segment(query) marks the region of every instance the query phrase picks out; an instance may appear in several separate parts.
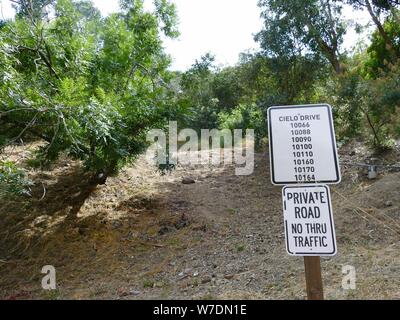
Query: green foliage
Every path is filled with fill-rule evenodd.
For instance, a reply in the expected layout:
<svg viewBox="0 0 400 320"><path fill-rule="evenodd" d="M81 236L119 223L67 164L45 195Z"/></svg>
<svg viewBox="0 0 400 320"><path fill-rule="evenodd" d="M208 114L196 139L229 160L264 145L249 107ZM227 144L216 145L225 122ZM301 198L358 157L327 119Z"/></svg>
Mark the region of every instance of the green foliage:
<svg viewBox="0 0 400 320"><path fill-rule="evenodd" d="M256 57L252 57L249 64L253 64L262 72L258 79L261 85L262 90L258 89L257 102L265 112L271 105L286 105L319 102L315 101L316 89L323 79L332 76L327 65L330 64L334 73L339 75L344 72L344 55L341 51L346 26L341 17L342 6L334 1L311 0L301 1L264 0L259 2L264 22L264 29L256 35L255 39L261 44L262 52Z"/></svg>
<svg viewBox="0 0 400 320"><path fill-rule="evenodd" d="M25 171L19 168L13 162L5 161L0 161L0 195L3 196L6 194L21 195L30 195L30 188L33 184L31 180L28 179Z"/></svg>
<svg viewBox="0 0 400 320"><path fill-rule="evenodd" d="M90 21L97 21L101 20L101 14L100 10L94 7L93 2L89 1L82 0L80 1L76 1L75 0L74 5L79 14Z"/></svg>
<svg viewBox="0 0 400 320"><path fill-rule="evenodd" d="M397 113L400 103L400 74L399 65L393 66L386 74L382 74L379 78L374 79L362 77L362 71L365 54L352 60L353 65L346 74L328 81L324 87L319 90L319 98L330 103L335 106L334 110L337 132L341 140L346 140L353 137L364 135L371 141L371 145L378 149L383 149L391 146L391 141L399 136L400 120Z"/></svg>
<svg viewBox="0 0 400 320"><path fill-rule="evenodd" d="M180 85L182 89L182 93L178 103L187 113L185 116L183 125L196 129L216 128L218 123L218 107L219 102L214 94L212 85L216 69L213 64L215 59L211 54L205 54L200 60L196 60L195 64L186 72L181 75Z"/></svg>
<svg viewBox="0 0 400 320"><path fill-rule="evenodd" d="M267 129L266 122L264 115L260 108L255 104L245 105L241 104L230 112L220 112L219 117L220 129L229 129L231 130L240 129L244 130L249 129L254 129L255 131L256 145L259 147L261 144L261 140L266 137L267 133Z"/></svg>
<svg viewBox="0 0 400 320"><path fill-rule="evenodd" d="M260 0L259 5L262 10L262 16L264 20L264 29L256 37L266 55L278 58L280 57L287 61L308 51L317 57L321 56L329 62L338 74L343 72L341 61L342 56L341 47L346 28L344 21L341 17L342 7L337 1L331 0L294 0L290 1L280 0Z"/></svg>
<svg viewBox="0 0 400 320"><path fill-rule="evenodd" d="M177 25L177 17L175 13L176 12L176 8L175 4L171 3L170 3L166 0L155 0L154 3L155 3L156 11L157 15L159 18L163 23L162 27L161 27L163 32L168 36L171 37L176 37L180 34L176 27Z"/></svg>
<svg viewBox="0 0 400 320"><path fill-rule="evenodd" d="M263 96L258 95L257 103L263 110L274 104L293 104L329 102L334 108L336 126L339 139L346 140L356 136L365 135L370 139L373 146L379 149L385 147L399 135L399 118L395 115L399 105L398 67L400 54L399 30L398 1L372 1L368 0L342 1L319 0L299 1L264 0L259 2L265 23L264 29L256 37L262 48L264 63L263 75L265 91ZM368 11L377 28L372 37L372 42L368 49L346 57L340 49L347 26L340 16L342 7L345 2L359 9ZM328 61L335 73L330 73L327 68ZM383 16L387 21L381 22Z"/></svg>
<svg viewBox="0 0 400 320"><path fill-rule="evenodd" d="M13 0L13 5L17 12L17 16L21 18L22 17L29 17L38 20L42 19L43 17L47 15L46 8L48 6L54 3L56 1L54 0L15 0L14 2Z"/></svg>
<svg viewBox="0 0 400 320"><path fill-rule="evenodd" d="M400 132L400 119L398 115L400 104L400 67L398 64L392 67L388 73L376 79L366 80L360 90L363 98L362 101L362 105L363 111L367 118L372 134L371 140L378 149L384 149L392 146L391 140L398 137Z"/></svg>
<svg viewBox="0 0 400 320"><path fill-rule="evenodd" d="M234 108L242 101L245 94L245 89L243 88L247 85L241 82L241 67L228 67L216 73L213 79L212 83L212 87L213 93L216 99L218 99L218 110L226 110L228 111Z"/></svg>
<svg viewBox="0 0 400 320"><path fill-rule="evenodd" d="M156 12L148 12L143 7L143 1L126 0L121 2L121 12L103 18L90 1L59 0L40 3L31 9L22 0L17 18L0 30L0 76L3 80L0 84L0 137L1 147L28 136L34 136L47 142L38 155L42 160L53 161L62 153L83 160L87 169L94 172L115 173L119 167L139 154L146 145L145 137L148 129L164 124L166 111L171 104L167 81L171 80L167 68L171 60L163 51L161 34L172 37L177 36L174 6L165 1L156 1ZM49 20L38 14L44 9L42 3L50 3L54 11L54 19Z"/></svg>
<svg viewBox="0 0 400 320"><path fill-rule="evenodd" d="M391 41L394 45L390 50L388 50L386 42L378 31L375 31L372 36L372 42L367 50L368 54L368 59L365 61L364 66L363 74L367 77L376 79L383 73L390 71L390 67L400 58L400 23L393 19L388 19L384 24L384 29L387 35Z"/></svg>
<svg viewBox="0 0 400 320"><path fill-rule="evenodd" d="M400 47L399 1L363 0L259 0L265 27L255 37L262 49L257 53L242 53L238 65L225 68L216 68L213 54L205 54L186 72L168 72L171 59L164 53L162 37L178 37L176 7L167 0L154 0L154 12L145 11L143 0L121 0L119 12L104 18L89 0L16 0L16 20L0 21L0 150L21 140L39 139L45 142L30 163L49 164L64 153L83 162L87 170L108 175L116 173L121 166L134 159L147 145L145 138L149 129L163 128L168 121L178 121L179 127L189 127L195 129L255 129L258 147L267 133L265 120L266 110L272 105L278 105L327 102L333 106L339 139L345 140L362 135L368 136L375 147L383 148L400 135L400 120L397 114L400 103L400 74L399 67ZM355 7L369 12L377 28L373 34L371 46L347 56L341 47L348 27L341 15L344 3L349 3ZM2 189L18 194L30 187L23 172L12 163L2 163ZM163 171L171 169L168 165L159 169Z"/></svg>
<svg viewBox="0 0 400 320"><path fill-rule="evenodd" d="M143 279L143 288L153 288L154 286L154 281L149 279L145 279L144 281Z"/></svg>
<svg viewBox="0 0 400 320"><path fill-rule="evenodd" d="M319 88L317 93L318 101L325 101L333 106L334 117L336 130L339 139L345 141L358 136L363 132L363 116L360 107L362 97L360 95L359 87L362 80L360 76L357 72L348 72L348 73L339 77L330 79Z"/></svg>
<svg viewBox="0 0 400 320"><path fill-rule="evenodd" d="M280 58L273 58L266 61L268 67L270 71L270 91L265 91L261 101L264 110L265 109L272 105L285 105L307 103L309 103L313 100L315 84L324 76L329 76L320 60L316 60L311 56L298 56L287 60Z"/></svg>

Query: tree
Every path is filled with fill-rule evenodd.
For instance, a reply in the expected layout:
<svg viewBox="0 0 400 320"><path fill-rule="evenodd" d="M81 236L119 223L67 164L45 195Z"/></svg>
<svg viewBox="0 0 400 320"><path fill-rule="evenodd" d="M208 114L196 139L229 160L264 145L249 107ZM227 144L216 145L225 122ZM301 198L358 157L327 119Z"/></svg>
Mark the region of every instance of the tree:
<svg viewBox="0 0 400 320"><path fill-rule="evenodd" d="M375 79L379 77L384 73L390 72L391 68L396 64L397 60L400 56L400 44L397 40L400 36L400 25L394 18L390 18L384 23L383 27L387 36L393 44L390 51L387 48L386 42L379 31L375 31L372 35L372 41L367 50L367 57L364 63L363 75L369 78Z"/></svg>
<svg viewBox="0 0 400 320"><path fill-rule="evenodd" d="M385 30L384 25L384 21L386 18L389 11L395 16L398 22L398 17L396 11L396 7L400 5L400 2L397 0L347 0L345 1L354 7L354 8L359 9L366 9L370 15L380 34L384 41L388 51L393 51L394 43L390 37Z"/></svg>
<svg viewBox="0 0 400 320"><path fill-rule="evenodd" d="M46 8L53 4L57 1L54 0L11 0L13 6L16 10L18 17L25 17L29 18L33 20L41 20L48 15Z"/></svg>
<svg viewBox="0 0 400 320"><path fill-rule="evenodd" d="M82 17L87 19L90 21L99 21L101 18L101 14L100 10L95 7L92 1L82 0L80 1L74 1L73 4L76 9Z"/></svg>
<svg viewBox="0 0 400 320"><path fill-rule="evenodd" d="M165 12L166 0L156 7L156 12L147 12L143 7L143 0L122 0L122 11L102 19L90 1L82 1L75 3L70 0L58 0L53 4L54 18L50 20L36 15L35 7L25 6L19 9L24 13L0 30L0 76L4 79L0 86L0 149L29 136L42 139L46 143L39 151L37 156L44 161L53 161L62 153L84 161L85 167L97 176L101 173L106 177L117 172L118 168L141 152L146 145L145 137L148 129L162 125L168 100L167 86L169 58L163 51L161 35L163 29L170 36L176 36L172 6ZM165 29L166 20L170 26Z"/></svg>
<svg viewBox="0 0 400 320"><path fill-rule="evenodd" d="M264 29L256 36L256 40L260 42L261 46L266 53L275 57L281 56L290 57L302 55L308 53L324 57L330 63L337 74L343 73L343 65L341 61L343 55L341 51L341 47L346 29L345 24L341 17L342 6L335 1L331 0L295 0L291 1L277 0L260 0L259 5L263 11L262 16L265 21Z"/></svg>
<svg viewBox="0 0 400 320"><path fill-rule="evenodd" d="M179 104L185 106L183 107L187 110L186 123L184 124L196 129L216 128L218 124L218 100L215 96L213 89L213 81L217 70L214 64L215 58L211 53L207 53L194 63L191 68L181 75L181 84L182 92Z"/></svg>
<svg viewBox="0 0 400 320"><path fill-rule="evenodd" d="M240 66L236 67L228 67L221 70L215 74L212 84L212 90L215 97L218 101L218 109L220 110L229 111L233 109L241 103L243 99L244 93L244 88L247 84L242 81L240 71Z"/></svg>

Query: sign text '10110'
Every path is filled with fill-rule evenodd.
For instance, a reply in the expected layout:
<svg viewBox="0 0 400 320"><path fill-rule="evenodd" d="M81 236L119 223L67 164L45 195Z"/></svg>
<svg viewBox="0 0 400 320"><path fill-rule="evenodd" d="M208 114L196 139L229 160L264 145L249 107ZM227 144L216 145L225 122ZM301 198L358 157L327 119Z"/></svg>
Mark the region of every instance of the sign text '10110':
<svg viewBox="0 0 400 320"><path fill-rule="evenodd" d="M331 184L339 183L341 178L333 123L332 110L329 105L307 105L305 106L293 106L271 107L268 112L271 166L271 171L272 183L276 185L307 184L314 184L318 183Z"/></svg>

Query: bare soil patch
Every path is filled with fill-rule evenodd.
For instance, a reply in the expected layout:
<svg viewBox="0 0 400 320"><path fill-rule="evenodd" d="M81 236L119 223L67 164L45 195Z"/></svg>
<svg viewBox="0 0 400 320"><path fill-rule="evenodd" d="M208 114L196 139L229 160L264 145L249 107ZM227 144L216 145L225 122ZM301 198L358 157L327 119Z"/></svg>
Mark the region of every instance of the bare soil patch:
<svg viewBox="0 0 400 320"><path fill-rule="evenodd" d="M79 164L65 159L48 171L31 171L31 177L38 182L29 198L2 199L0 206L0 297L4 299L259 299L305 299L304 268L302 258L290 258L285 252L281 195L281 188L273 187L270 182L267 154L257 154L255 172L252 176L237 177L233 166L220 167L184 166L163 177L141 158L134 167L123 170L118 177L109 178L104 186L91 187L86 176L81 170ZM377 180L367 180L365 171L355 168L346 168L343 173L343 183L332 188L332 193L339 250L337 257L322 260L326 298L333 299L400 299L400 173L388 172L381 174ZM55 265L57 272L58 290L50 292L41 289L41 270L44 265ZM353 265L357 271L357 289L349 292L341 289L343 265ZM349 150L343 149L341 158L356 161L369 156L362 150L349 157ZM194 179L195 183L185 184L181 182L186 178Z"/></svg>

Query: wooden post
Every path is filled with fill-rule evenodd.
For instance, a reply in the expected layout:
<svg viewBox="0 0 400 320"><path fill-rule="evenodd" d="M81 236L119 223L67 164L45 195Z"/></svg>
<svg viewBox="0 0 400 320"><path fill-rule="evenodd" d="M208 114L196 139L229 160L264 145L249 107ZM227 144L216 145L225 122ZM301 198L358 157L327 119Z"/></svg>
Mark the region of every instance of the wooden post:
<svg viewBox="0 0 400 320"><path fill-rule="evenodd" d="M304 257L305 271L306 278L307 294L308 300L324 300L323 285L322 281L321 270L320 257Z"/></svg>

